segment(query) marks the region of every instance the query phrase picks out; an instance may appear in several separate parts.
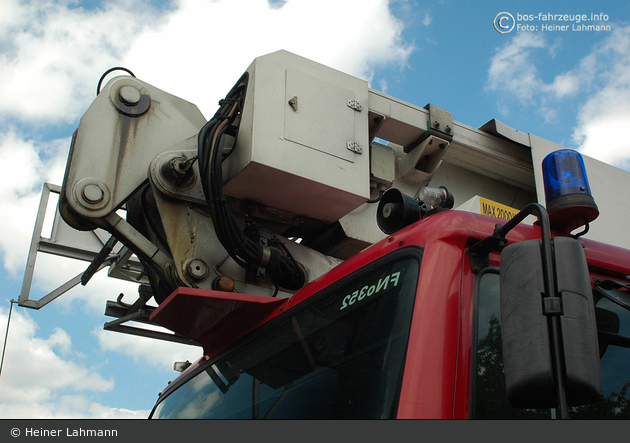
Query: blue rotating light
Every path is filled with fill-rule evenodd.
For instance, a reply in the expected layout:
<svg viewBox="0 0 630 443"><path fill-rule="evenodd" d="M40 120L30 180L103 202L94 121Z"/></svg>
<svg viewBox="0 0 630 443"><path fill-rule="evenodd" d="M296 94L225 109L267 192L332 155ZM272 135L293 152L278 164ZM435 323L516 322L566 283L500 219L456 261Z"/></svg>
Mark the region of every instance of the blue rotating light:
<svg viewBox="0 0 630 443"><path fill-rule="evenodd" d="M547 208L552 229L563 235L567 235L576 228L586 225L595 219L599 214L598 208L592 196L582 156L577 151L566 149L553 152L544 158L542 165L544 185Z"/></svg>

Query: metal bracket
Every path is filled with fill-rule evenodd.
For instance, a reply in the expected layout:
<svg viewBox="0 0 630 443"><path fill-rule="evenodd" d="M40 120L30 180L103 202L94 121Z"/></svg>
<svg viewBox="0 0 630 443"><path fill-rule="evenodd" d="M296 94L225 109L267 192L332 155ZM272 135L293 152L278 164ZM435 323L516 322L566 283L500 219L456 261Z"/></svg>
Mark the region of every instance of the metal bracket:
<svg viewBox="0 0 630 443"><path fill-rule="evenodd" d="M19 306L34 309L39 309L81 283L105 267L115 265L125 270L124 274L116 274L116 278L134 282L139 282L144 271L143 267L136 258L126 254L121 254L122 250L113 250L108 248L103 252L106 243L107 233L99 229L92 231L77 231L66 224L60 215L58 207L55 213L50 238L43 237L43 230L51 193L60 195L61 187L50 183L44 183L32 238L20 296L18 302ZM86 271L70 279L49 293L37 300L30 299L30 293L35 269L37 254L40 252L93 263Z"/></svg>
<svg viewBox="0 0 630 443"><path fill-rule="evenodd" d="M145 308L128 315L104 324L104 330L112 331L122 333L150 338L190 345L199 346L199 344L189 339L178 334L171 334L150 329L145 329L133 326L126 325L124 324L131 321L154 325L148 319L153 309L147 309Z"/></svg>
<svg viewBox="0 0 630 443"><path fill-rule="evenodd" d="M477 242L470 247L469 254L473 273L478 273L484 268L489 266L489 253L502 250L507 245L508 241L505 236L500 233L503 226L499 222L495 226L495 233Z"/></svg>
<svg viewBox="0 0 630 443"><path fill-rule="evenodd" d="M171 333L163 332L152 329L146 329L135 326L130 326L125 323L130 322L141 323L154 326L156 324L150 321L150 316L156 308L152 306L148 306L146 303L152 296L151 289L146 285L139 285L139 298L131 305L122 302L123 294L121 294L116 301L107 301L105 315L118 318L103 325L105 330L179 343L198 346L200 345L196 342L176 333Z"/></svg>
<svg viewBox="0 0 630 443"><path fill-rule="evenodd" d="M424 108L429 110L429 117L427 123L427 128L426 132L422 134L418 140L404 147L404 152L409 153L419 145L427 138L432 135L439 137L446 140L450 143L453 138L453 126L454 128L452 113L448 111L431 104L427 104Z"/></svg>
<svg viewBox="0 0 630 443"><path fill-rule="evenodd" d="M543 314L547 316L552 315L563 315L562 303L562 299L559 297L552 297L554 296L546 297L545 298L543 294Z"/></svg>
<svg viewBox="0 0 630 443"><path fill-rule="evenodd" d="M298 98L297 96L293 96L288 102L288 103L296 113L298 110Z"/></svg>

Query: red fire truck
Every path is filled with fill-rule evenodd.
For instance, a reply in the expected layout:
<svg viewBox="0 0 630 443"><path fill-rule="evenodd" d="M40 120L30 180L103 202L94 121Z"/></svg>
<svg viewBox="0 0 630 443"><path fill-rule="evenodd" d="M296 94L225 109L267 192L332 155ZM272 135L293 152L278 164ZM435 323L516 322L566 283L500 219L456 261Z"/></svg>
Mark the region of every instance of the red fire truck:
<svg viewBox="0 0 630 443"><path fill-rule="evenodd" d="M610 184L629 179L627 173L493 120L478 130L454 121L450 112L435 106L417 107L368 88L366 82L283 51L257 58L222 101L215 116L207 122L195 106L130 76L116 76L101 89L74 135L63 186L48 190L60 193L56 233L75 232L104 240L81 252L35 234L32 249L91 261L85 273L40 300L28 299L28 277L19 304L38 309L78 282L85 284L95 272L108 266L110 276L140 283L138 300L130 305L120 299L108 302L106 329L201 346L199 361L175 363L180 374L159 396L150 418L279 418L342 419L381 418L630 418L630 301L630 241L622 234L628 219L629 196L610 193ZM142 323L164 327L169 333L136 326ZM35 259L32 253L26 275L30 278Z"/></svg>

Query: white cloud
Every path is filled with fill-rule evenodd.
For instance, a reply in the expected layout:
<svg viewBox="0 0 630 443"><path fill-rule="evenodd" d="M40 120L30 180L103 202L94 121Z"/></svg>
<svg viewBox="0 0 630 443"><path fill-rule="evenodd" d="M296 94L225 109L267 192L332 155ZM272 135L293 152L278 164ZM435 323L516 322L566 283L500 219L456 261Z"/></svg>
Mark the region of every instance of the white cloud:
<svg viewBox="0 0 630 443"><path fill-rule="evenodd" d="M113 389L113 380L105 380L97 373L87 368L81 366L71 360L62 358L55 353L55 349L61 349L62 353L70 357L72 352L70 336L62 329L58 328L46 339L36 336L37 327L34 321L27 316L14 309L11 320L10 335L7 345L0 389L0 398L4 402L11 402L19 400L27 400L40 402L48 399L56 391L63 389L70 389L76 391L86 390L100 392L104 392ZM0 310L0 323L6 324L7 318L7 310ZM4 330L1 337L4 341Z"/></svg>
<svg viewBox="0 0 630 443"><path fill-rule="evenodd" d="M630 124L630 26L618 26L591 49L590 53L577 62L573 69L555 74L553 82L547 83L542 79L538 69L539 58L535 57L541 53L555 54L559 49L548 44L543 35L530 33L519 33L503 46L497 49L491 60L488 76L487 89L499 93L498 106L506 115L511 108L508 104L512 98L516 98L520 106L533 106L546 123L554 123L565 100L577 100L578 113L573 133L574 146L587 155L620 167L630 168L630 143L623 133Z"/></svg>
<svg viewBox="0 0 630 443"><path fill-rule="evenodd" d="M433 17L427 12L425 14L422 22L424 26L429 26L432 22Z"/></svg>
<svg viewBox="0 0 630 443"><path fill-rule="evenodd" d="M33 403L27 403L12 405L3 404L0 399L0 415L5 419L108 419L145 419L149 416L150 410L131 410L120 408L114 408L105 406L96 402L91 401L86 396L76 395L61 395L58 400L53 402Z"/></svg>
<svg viewBox="0 0 630 443"><path fill-rule="evenodd" d="M578 124L573 135L575 140L580 146L580 150L587 155L618 166L630 169L630 141L624 132L630 125L630 26L623 28L616 28L611 35L595 48L582 65L590 67L584 71L592 83L591 89L596 90L582 106L578 115Z"/></svg>
<svg viewBox="0 0 630 443"><path fill-rule="evenodd" d="M90 400L91 393L106 392L114 389L114 381L105 379L97 372L73 361L76 355L72 347L70 336L62 328L56 328L48 338L37 337L37 325L28 315L14 309L12 316L0 383L0 415L3 419L18 418L135 418L148 416L148 411L130 411L104 406ZM0 308L0 324L7 324L8 309ZM0 334L0 340L4 343L5 327ZM60 352L64 357L59 356L55 351Z"/></svg>
<svg viewBox="0 0 630 443"><path fill-rule="evenodd" d="M573 73L566 73L555 76L553 83L548 86L549 90L553 91L557 97L561 98L565 96L575 94L579 89L581 81L580 80L580 76Z"/></svg>
<svg viewBox="0 0 630 443"><path fill-rule="evenodd" d="M533 103L536 94L540 92L542 84L536 66L535 60L532 55L533 49L544 48L545 40L540 34L532 33L519 33L508 43L497 49L492 59L488 74L488 89L508 92L512 96L527 104Z"/></svg>
<svg viewBox="0 0 630 443"><path fill-rule="evenodd" d="M218 102L256 57L282 49L290 51L356 76L369 80L375 67L382 64L404 65L412 49L401 40L402 24L390 13L386 0L350 0L288 1L279 8L270 6L266 0L238 0L211 2L200 0L181 0L179 7L162 27L145 33L136 40L125 57L125 63L140 78L155 86L196 104L208 119L216 110Z"/></svg>
<svg viewBox="0 0 630 443"><path fill-rule="evenodd" d="M45 342L52 349L57 349L62 355L66 355L70 353L71 349L71 339L67 332L62 329L57 327Z"/></svg>
<svg viewBox="0 0 630 443"><path fill-rule="evenodd" d="M148 365L162 368L168 371L173 371L173 362L180 361L187 361L194 362L203 355L201 347L185 345L177 343L135 336L127 334L121 334L101 329L97 329L92 332L98 339L99 344L102 350L118 352L132 357L139 364ZM151 328L146 325L139 325L143 328Z"/></svg>
<svg viewBox="0 0 630 443"><path fill-rule="evenodd" d="M388 90L388 84L386 80L384 79L382 79L379 84L380 86L379 90L386 93Z"/></svg>
<svg viewBox="0 0 630 443"><path fill-rule="evenodd" d="M3 18L0 22L0 76L3 80L0 84L0 114L32 122L71 122L81 115L95 95L96 84L100 74L110 67L116 65L128 48L129 42L146 27L156 25L157 16L140 1L119 1L109 2L104 10L89 10L68 7L74 2L66 1L53 2L42 0L35 0L18 4L12 1L8 10L3 8Z"/></svg>
<svg viewBox="0 0 630 443"><path fill-rule="evenodd" d="M267 0L181 0L176 10L155 10L141 1L108 1L104 9L89 10L69 7L70 1L53 2L36 0L23 4L9 1L0 21L0 114L30 122L72 122L82 114L93 99L98 79L106 69L123 64L144 80L195 103L208 101L207 113L213 113L220 98L255 57L280 49L286 49L367 79L377 64L404 64L412 48L403 44L400 33L402 26L390 12L386 0L350 0L288 1L281 5L270 6Z"/></svg>
<svg viewBox="0 0 630 443"><path fill-rule="evenodd" d="M630 89L613 85L608 85L584 104L578 116L579 125L574 132L574 138L580 147L580 151L589 156L626 169L630 169L630 140L624 133L626 128L630 127Z"/></svg>
<svg viewBox="0 0 630 443"><path fill-rule="evenodd" d="M23 272L25 264L42 188L44 182L61 183L65 166L70 138L41 143L32 140L24 140L16 131L9 129L8 133L0 133L0 164L5 166L0 178L0 198L3 203L0 207L0 228L3 234L0 238L0 252L3 256L5 268L14 275Z"/></svg>

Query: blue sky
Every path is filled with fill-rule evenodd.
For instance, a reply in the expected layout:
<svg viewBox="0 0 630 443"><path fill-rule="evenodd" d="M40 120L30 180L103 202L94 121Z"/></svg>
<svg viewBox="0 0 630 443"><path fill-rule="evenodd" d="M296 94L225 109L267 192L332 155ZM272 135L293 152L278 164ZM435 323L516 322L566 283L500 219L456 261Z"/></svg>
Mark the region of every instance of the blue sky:
<svg viewBox="0 0 630 443"><path fill-rule="evenodd" d="M495 118L518 130L532 133L630 171L630 143L624 133L630 122L630 3L619 2L558 1L554 3L523 1L308 0L237 0L125 1L5 0L0 18L0 159L4 167L0 182L0 282L0 339L4 338L10 301L19 295L42 183L61 184L72 131L93 99L100 74L112 66L126 66L141 79L198 105L207 119L216 109L216 104L255 57L283 48L370 81L370 87L419 106L431 103L451 111L457 121L476 128ZM85 287L76 288L39 311L14 307L0 387L0 417L73 418L146 417L160 390L177 374L171 368L174 361L198 358L199 349L162 343L103 331L105 301L123 292L135 296L135 287L98 275ZM514 18L540 14L605 14L608 31L572 31L573 22L552 21L570 28L564 31L542 31L542 21L514 21L540 27L535 31L516 30L503 34L494 30L493 21L499 12L509 12ZM39 256L32 298L38 298L87 266Z"/></svg>

